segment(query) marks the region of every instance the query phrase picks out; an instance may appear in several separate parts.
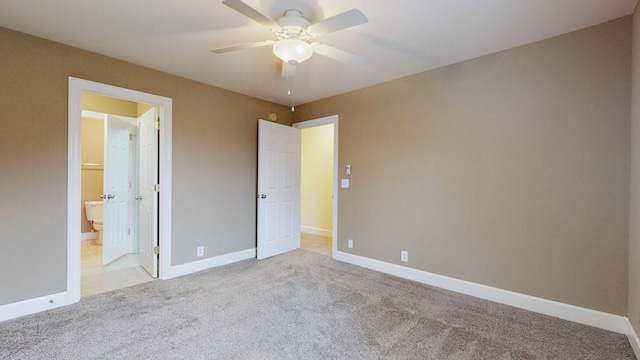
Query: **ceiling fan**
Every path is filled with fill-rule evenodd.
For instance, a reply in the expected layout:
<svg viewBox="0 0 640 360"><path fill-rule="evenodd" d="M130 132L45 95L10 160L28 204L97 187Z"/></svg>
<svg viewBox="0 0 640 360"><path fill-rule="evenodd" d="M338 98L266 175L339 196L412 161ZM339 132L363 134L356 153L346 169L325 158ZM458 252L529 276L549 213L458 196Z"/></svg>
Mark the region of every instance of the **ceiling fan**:
<svg viewBox="0 0 640 360"><path fill-rule="evenodd" d="M240 0L223 0L222 3L243 15L270 29L278 40L267 40L212 49L213 53L219 54L243 49L266 46L273 46L274 55L282 60L282 77L294 76L298 64L308 59L315 53L354 66L358 66L365 62L363 58L351 53L316 41L317 37L369 22L367 18L359 9L353 9L312 24L304 18L298 9L290 9L285 11L282 17L275 21L256 10Z"/></svg>

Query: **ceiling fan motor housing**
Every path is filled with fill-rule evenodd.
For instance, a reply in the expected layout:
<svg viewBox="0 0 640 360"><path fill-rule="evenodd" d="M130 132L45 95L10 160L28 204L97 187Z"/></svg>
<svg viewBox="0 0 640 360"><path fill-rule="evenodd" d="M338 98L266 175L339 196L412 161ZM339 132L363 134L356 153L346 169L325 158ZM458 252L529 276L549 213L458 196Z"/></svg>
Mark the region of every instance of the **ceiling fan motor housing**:
<svg viewBox="0 0 640 360"><path fill-rule="evenodd" d="M306 32L306 28L310 25L309 21L302 17L302 13L298 10L294 9L289 9L284 12L284 15L277 20L277 24L281 26L282 30L275 33L279 39L289 39L291 38L303 40L310 38L310 37Z"/></svg>

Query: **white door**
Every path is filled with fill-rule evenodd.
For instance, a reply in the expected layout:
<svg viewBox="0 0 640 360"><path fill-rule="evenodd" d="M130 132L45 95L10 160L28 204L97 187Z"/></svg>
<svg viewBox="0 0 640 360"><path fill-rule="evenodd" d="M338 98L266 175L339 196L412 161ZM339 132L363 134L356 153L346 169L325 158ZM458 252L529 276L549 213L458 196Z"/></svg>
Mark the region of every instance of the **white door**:
<svg viewBox="0 0 640 360"><path fill-rule="evenodd" d="M300 247L300 130L295 128L266 121L260 119L258 138L258 184L257 217L257 256L258 260L296 249Z"/></svg>
<svg viewBox="0 0 640 360"><path fill-rule="evenodd" d="M130 125L125 121L111 115L105 115L105 137L104 170L103 217L103 264L107 264L128 253L128 209L129 181L128 170Z"/></svg>
<svg viewBox="0 0 640 360"><path fill-rule="evenodd" d="M158 131L155 126L157 118L157 108L154 107L142 115L138 119L138 194L136 197L138 217L138 235L140 243L140 263L145 270L154 278L158 277L158 255L154 253L154 247L158 245L157 226L157 194L154 188L158 181Z"/></svg>

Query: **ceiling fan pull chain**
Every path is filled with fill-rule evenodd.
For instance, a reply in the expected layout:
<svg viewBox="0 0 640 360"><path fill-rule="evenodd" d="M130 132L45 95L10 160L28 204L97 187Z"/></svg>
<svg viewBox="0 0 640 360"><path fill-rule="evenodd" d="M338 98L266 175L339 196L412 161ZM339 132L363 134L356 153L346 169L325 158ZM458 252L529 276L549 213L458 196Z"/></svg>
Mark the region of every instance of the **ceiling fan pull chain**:
<svg viewBox="0 0 640 360"><path fill-rule="evenodd" d="M293 81L293 76L289 77L289 79L290 84L289 85L288 95L291 97L291 111L294 112L295 110L294 103L294 99L292 95Z"/></svg>

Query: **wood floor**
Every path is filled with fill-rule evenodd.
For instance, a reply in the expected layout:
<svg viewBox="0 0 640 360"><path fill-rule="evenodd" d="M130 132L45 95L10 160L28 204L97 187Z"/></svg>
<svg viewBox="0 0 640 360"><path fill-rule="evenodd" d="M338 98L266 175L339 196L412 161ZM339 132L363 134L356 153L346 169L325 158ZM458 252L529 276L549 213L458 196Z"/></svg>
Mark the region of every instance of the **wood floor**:
<svg viewBox="0 0 640 360"><path fill-rule="evenodd" d="M81 248L81 297L89 296L111 291L117 289L131 286L153 280L153 279L139 264L138 259L136 254L129 254L111 263L104 266L102 264L102 245L98 245L92 240L82 241Z"/></svg>

